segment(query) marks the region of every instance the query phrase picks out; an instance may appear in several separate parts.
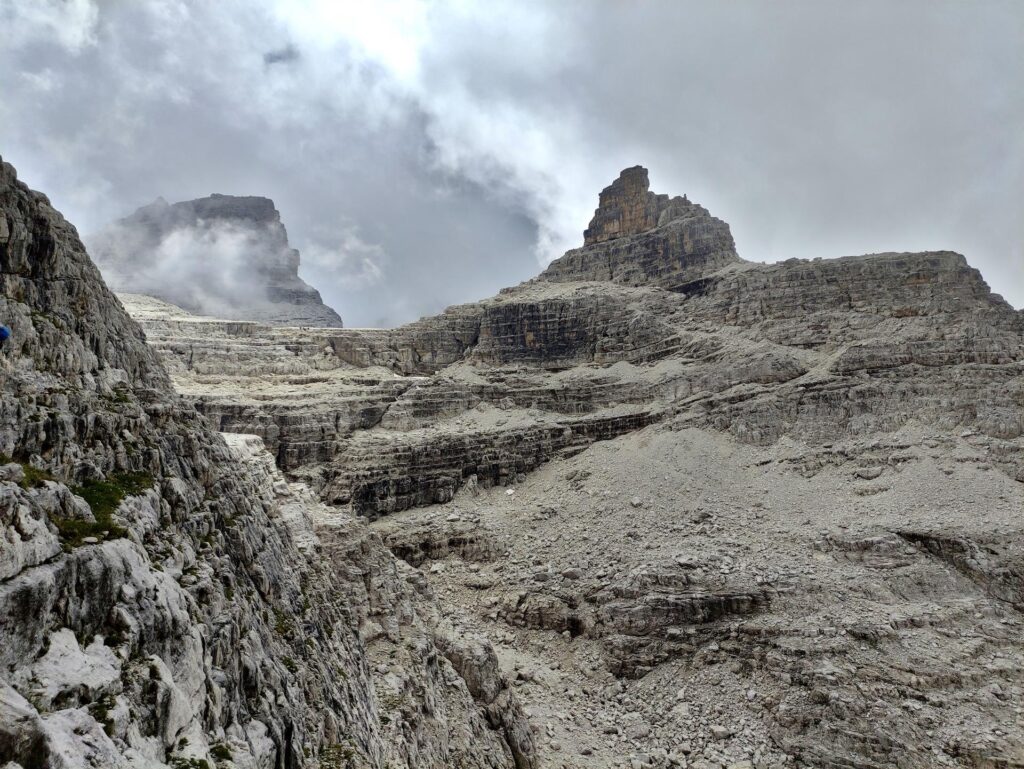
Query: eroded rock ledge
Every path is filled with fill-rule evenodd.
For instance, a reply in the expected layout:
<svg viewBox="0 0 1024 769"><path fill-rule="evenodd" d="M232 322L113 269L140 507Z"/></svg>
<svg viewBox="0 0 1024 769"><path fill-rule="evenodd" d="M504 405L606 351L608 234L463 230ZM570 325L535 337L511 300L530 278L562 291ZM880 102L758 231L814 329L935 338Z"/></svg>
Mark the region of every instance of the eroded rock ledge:
<svg viewBox="0 0 1024 769"><path fill-rule="evenodd" d="M126 298L181 391L223 429L260 434L292 480L303 479L345 526L367 526L408 565L407 582L434 594L451 622L434 625L435 645L461 676L486 724L516 760L519 727L503 721L508 693L517 692L540 765L579 767L823 767L852 769L1012 766L1023 759L1024 738L1015 704L1024 694L1020 612L1024 451L1024 322L957 253L883 254L754 265L736 257L727 226L693 204L652 196L636 168L605 195L583 247L570 252L536 280L398 329L303 331L206 319ZM375 639L385 627L377 617L360 634ZM491 654L506 674L504 684L492 675Z"/></svg>
<svg viewBox="0 0 1024 769"><path fill-rule="evenodd" d="M952 429L976 429L993 438L993 462L1016 478L1024 472L1015 446L1024 429L1021 412L1014 404L1022 388L1022 316L990 291L979 273L955 252L884 254L763 264L744 262L736 255L728 226L694 203L649 192L645 168L635 167L604 191L583 247L569 252L537 278L478 303L462 305L397 329L301 331L188 317L174 307L148 307L143 299L125 298L178 383L221 429L261 434L284 469L309 481L329 502L371 517L418 505L445 502L464 484L505 485L549 460L666 419L727 431L741 441L770 445L784 436L822 444L922 420Z"/></svg>

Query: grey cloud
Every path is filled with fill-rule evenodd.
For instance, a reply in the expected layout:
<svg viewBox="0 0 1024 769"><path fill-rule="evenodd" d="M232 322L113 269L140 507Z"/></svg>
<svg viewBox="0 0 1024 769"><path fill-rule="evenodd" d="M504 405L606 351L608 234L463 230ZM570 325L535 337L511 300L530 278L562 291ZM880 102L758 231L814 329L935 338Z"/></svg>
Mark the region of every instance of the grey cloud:
<svg viewBox="0 0 1024 769"><path fill-rule="evenodd" d="M140 242L137 232L115 225L90 241L90 250L95 250L97 260L107 281L115 290L156 295L194 312L224 317L234 317L237 306L251 307L269 301L263 289L263 283L250 267L253 258L266 261L269 255L261 254L264 244L251 230L229 223L217 223L211 226L184 226L152 242ZM142 266L130 257L142 248L153 257Z"/></svg>
<svg viewBox="0 0 1024 769"><path fill-rule="evenodd" d="M742 256L762 260L932 248L959 249L1016 306L1024 305L1024 133L1024 6L1011 0L972 4L940 0L735 2L562 3L518 2L426 6L414 0L388 4L341 4L317 0L193 4L182 0L113 4L75 0L75 15L60 16L61 4L42 0L31 20L12 0L0 0L0 15L16 33L0 39L0 152L86 232L97 229L159 195L175 201L217 192L272 196L304 261L301 272L350 325L391 324L484 296L536 273L540 265L577 243L601 189L626 165L647 164L656 191L688 195L731 223Z"/></svg>
<svg viewBox="0 0 1024 769"><path fill-rule="evenodd" d="M294 45L288 44L282 48L264 53L263 58L264 64L269 65L292 62L300 58L300 52Z"/></svg>

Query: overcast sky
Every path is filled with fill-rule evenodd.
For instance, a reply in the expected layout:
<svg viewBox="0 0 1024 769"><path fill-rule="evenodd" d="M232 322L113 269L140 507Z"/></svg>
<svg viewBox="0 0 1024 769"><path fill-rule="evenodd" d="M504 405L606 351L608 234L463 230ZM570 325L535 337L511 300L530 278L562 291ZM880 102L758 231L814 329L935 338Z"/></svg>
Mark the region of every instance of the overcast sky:
<svg viewBox="0 0 1024 769"><path fill-rule="evenodd" d="M601 189L629 165L646 165L655 191L688 195L731 224L741 257L765 261L895 250L960 250L1015 307L1024 306L1024 3L1019 0L924 0L634 1L460 2L300 0L0 0L0 154L86 234L162 195L171 202L219 192L273 197L303 261L300 272L351 325L391 325L485 296L528 277L580 240Z"/></svg>

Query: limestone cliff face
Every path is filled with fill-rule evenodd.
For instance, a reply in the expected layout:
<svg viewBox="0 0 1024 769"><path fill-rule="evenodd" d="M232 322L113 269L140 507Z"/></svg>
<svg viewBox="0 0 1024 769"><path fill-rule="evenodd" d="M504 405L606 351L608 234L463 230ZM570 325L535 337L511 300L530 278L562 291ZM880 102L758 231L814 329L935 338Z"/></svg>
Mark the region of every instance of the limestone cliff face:
<svg viewBox="0 0 1024 769"><path fill-rule="evenodd" d="M616 238L640 233L654 228L659 222L659 217L668 202L668 195L657 195L649 191L648 171L639 165L621 171L620 177L599 194L599 205L588 227L584 232L584 245L588 246Z"/></svg>
<svg viewBox="0 0 1024 769"><path fill-rule="evenodd" d="M0 316L14 331L0 355L0 670L0 764L11 769L62 769L82 767L412 767L533 767L535 747L514 694L494 667L492 655L467 652L482 647L440 621L427 588L364 526L348 516L330 515L303 485L286 483L257 437L234 436L226 443L190 405L176 395L159 360L90 261L73 228L39 195L17 180L13 167L0 163ZM475 685L481 678L493 682L484 692Z"/></svg>
<svg viewBox="0 0 1024 769"><path fill-rule="evenodd" d="M605 190L583 247L570 251L536 279L484 301L450 308L441 315L391 330L326 330L315 337L162 317L142 320L180 383L224 429L259 432L289 472L305 473L327 500L371 517L412 506L447 501L464 483L505 484L552 458L671 417L724 430L744 441L769 445L783 436L815 441L897 427L915 419L982 429L997 439L1019 438L1024 430L1014 399L1020 391L1021 315L994 294L962 255L949 252L888 254L757 264L736 256L728 226L694 203L648 192L645 169L633 167ZM1024 478L1024 460L1005 445L995 452L1011 474ZM293 370L266 369L279 359ZM487 415L495 406L508 416Z"/></svg>
<svg viewBox="0 0 1024 769"><path fill-rule="evenodd" d="M91 239L90 250L108 281L116 290L146 294L169 301L197 313L286 325L341 327L343 322L336 312L324 304L318 291L298 277L299 252L289 246L286 231L272 200L261 197L243 197L215 194L205 198L172 204L160 199L111 226Z"/></svg>

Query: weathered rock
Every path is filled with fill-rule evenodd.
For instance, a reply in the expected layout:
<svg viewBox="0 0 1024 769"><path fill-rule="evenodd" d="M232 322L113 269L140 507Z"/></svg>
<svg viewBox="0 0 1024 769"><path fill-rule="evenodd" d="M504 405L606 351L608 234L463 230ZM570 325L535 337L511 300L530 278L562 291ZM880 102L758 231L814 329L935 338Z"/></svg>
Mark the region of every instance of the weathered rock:
<svg viewBox="0 0 1024 769"><path fill-rule="evenodd" d="M20 464L0 481L0 522L4 532L0 578L0 762L32 767L211 765L229 753L238 768L329 765L343 760L357 766L514 766L519 762L504 735L524 730L513 702L508 720L494 726L487 704L477 702L449 663L440 666L431 628L438 622L428 594L417 592L379 539L353 520L326 513L310 491L286 483L258 438L233 436L230 447L173 389L156 355L92 266L74 231L42 196L19 183L11 166L0 163L0 314L15 332L3 349L0 450ZM358 629L371 617L380 618L388 636L372 645L361 638ZM398 679L404 706L388 714L389 693ZM516 754L529 759L529 744L517 741ZM380 656L393 661L382 675Z"/></svg>
<svg viewBox="0 0 1024 769"><path fill-rule="evenodd" d="M953 537L923 532L904 531L899 533L902 538L921 547L929 553L947 562L981 586L993 598L1008 603L1020 611L1024 611L1024 544L1014 538L1004 543L994 542L979 543L965 537Z"/></svg>
<svg viewBox="0 0 1024 769"><path fill-rule="evenodd" d="M737 258L727 226L690 201L653 195L635 168L605 193L584 242L533 281L395 330L298 330L192 317L168 308L135 309L181 391L226 430L259 432L288 476L308 480L310 488L284 482L261 451L259 476L288 520L315 508L317 524L290 527L295 541L334 567L352 600L342 605L370 663L366 676L389 723L380 722L377 760L483 761L465 747L474 743L511 766L529 713L537 763L560 765L586 755L588 766L675 764L837 767L1014 765L1024 750L1014 704L1021 697L1019 480L1024 479L1024 317L995 295L962 256L945 251L752 264ZM19 533L17 564L46 559L54 544L8 511L3 523ZM10 489L36 520L74 516L53 494ZM161 499L200 499L189 478L208 476L190 468L160 483ZM239 733L277 745L280 719L266 708ZM37 446L62 445L61 419L27 430ZM100 451L72 463L79 473L104 472L120 454ZM270 594L274 568L251 577ZM373 531L409 563L390 560ZM511 688L497 674L494 659L515 676ZM14 636L15 655L39 642ZM118 375L101 374L116 402ZM432 592L452 625L436 619ZM123 428L99 419L104 436ZM524 707L502 699L515 691Z"/></svg>
<svg viewBox="0 0 1024 769"><path fill-rule="evenodd" d="M516 696L510 691L507 681L498 673L498 662L492 647L485 639L457 630L447 623L442 623L435 632L439 648L463 679L475 699L486 707L491 724L502 731L514 757L516 769L531 769L537 765L535 758L536 753L532 732L528 729Z"/></svg>
<svg viewBox="0 0 1024 769"><path fill-rule="evenodd" d="M687 200L649 193L644 169L630 169L604 193L584 246L558 260L538 279L476 304L460 306L398 329L326 331L304 334L141 311L130 301L185 392L224 430L259 433L278 456L281 466L310 480L328 500L371 515L447 500L470 477L482 486L509 483L520 473L587 444L596 424L598 440L681 412L688 423L726 430L742 441L769 445L786 434L823 444L842 436L894 429L919 419L953 428L970 424L1003 441L1024 434L1024 419L1012 399L1021 386L1022 318L992 293L961 256L952 253L892 254L760 265L739 261L726 225ZM541 409L544 419L510 417L508 429L486 414L488 409ZM1024 477L1014 453L1001 447L995 459L1009 474ZM573 372L553 381L548 371Z"/></svg>
<svg viewBox="0 0 1024 769"><path fill-rule="evenodd" d="M650 285L690 293L704 290L703 278L718 269L739 261L728 225L710 215L706 209L683 198L650 193L647 169L637 166L623 171L619 179L601 193L599 206L584 236L584 248L572 250L551 264L539 279L549 281L612 281L629 285Z"/></svg>
<svg viewBox="0 0 1024 769"><path fill-rule="evenodd" d="M405 522L401 525L378 529L385 543L395 556L413 566L421 566L425 561L441 560L450 556L456 556L467 561L492 561L497 555L497 547L490 535L473 522L460 520L443 522L434 520L417 523Z"/></svg>

